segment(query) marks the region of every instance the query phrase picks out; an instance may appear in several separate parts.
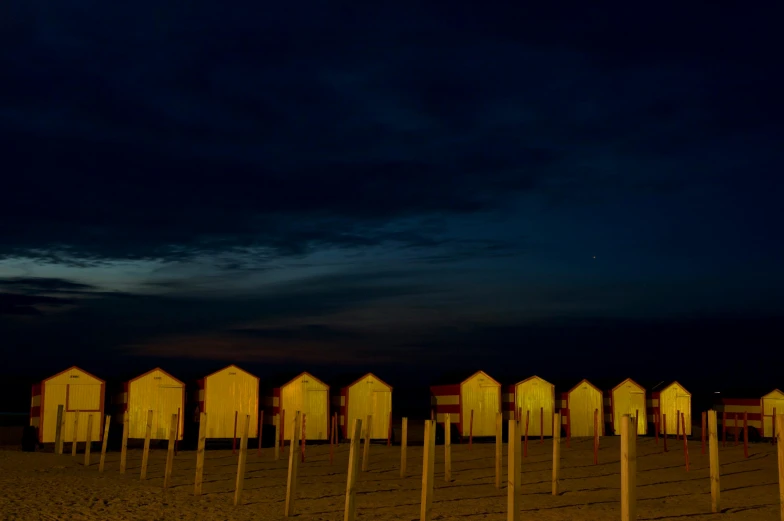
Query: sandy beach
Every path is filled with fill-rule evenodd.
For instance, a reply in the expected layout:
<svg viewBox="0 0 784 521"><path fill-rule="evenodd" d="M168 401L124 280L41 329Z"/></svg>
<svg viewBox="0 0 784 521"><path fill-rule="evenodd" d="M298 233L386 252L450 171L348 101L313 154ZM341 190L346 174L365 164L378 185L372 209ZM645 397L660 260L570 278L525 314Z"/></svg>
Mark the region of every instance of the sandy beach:
<svg viewBox="0 0 784 521"><path fill-rule="evenodd" d="M182 451L175 458L172 489L164 496L162 489L166 450L151 450L147 481L140 482L141 449L128 450L128 473L119 474L119 452L108 452L104 474L98 472L99 449L92 454L92 465L85 468L83 453L72 459L66 444L66 455L0 450L0 517L4 520L109 520L213 520L242 521L283 520L288 454L274 462L272 449L264 447L261 457L249 450L241 505L232 505L238 458L229 450L206 451L203 496L193 496L196 452ZM670 440L667 454L651 438L638 439L638 520L688 519L778 521L779 506L776 447L767 443L751 444L749 458L745 460L742 445L721 448L721 514L711 514L708 456L701 454L700 441L690 442L691 468L686 473L682 443ZM619 438L606 437L602 438L598 465L593 464L592 439L573 439L569 448L562 444L561 494L555 497L550 494L552 442L529 441L529 454L523 460L522 519L547 521L620 519L620 481ZM435 486L433 520L506 520L506 453L504 449L504 475L501 491L494 488L494 444L476 443L472 446L457 444L452 446L453 482L444 482L443 446L436 446ZM371 445L369 470L358 476L357 519L377 520L418 520L421 492L422 446L408 447L408 476L400 479L400 446ZM333 521L343 519L349 446L346 442L336 449L333 466L329 462L329 446L307 446L306 461L300 465L295 519Z"/></svg>

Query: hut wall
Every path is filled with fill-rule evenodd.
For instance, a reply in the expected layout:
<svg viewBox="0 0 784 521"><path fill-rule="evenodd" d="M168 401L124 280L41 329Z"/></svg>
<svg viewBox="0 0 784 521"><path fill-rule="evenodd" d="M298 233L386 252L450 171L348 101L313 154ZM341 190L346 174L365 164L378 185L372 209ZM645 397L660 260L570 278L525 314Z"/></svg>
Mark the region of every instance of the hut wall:
<svg viewBox="0 0 784 521"><path fill-rule="evenodd" d="M725 414L727 419L726 428L730 435L734 433L736 415L738 428L742 430L744 414L746 412L749 428L754 429L761 433L762 426L761 415L761 399L751 398L727 398L721 397L714 407L717 412L717 424L720 439L725 426L724 421Z"/></svg>
<svg viewBox="0 0 784 521"><path fill-rule="evenodd" d="M161 440L168 439L172 414L179 414L178 439L182 439L183 429L185 393L184 384L178 380L160 369L155 369L130 381L126 384L125 403L125 412L129 419L129 438L145 438L146 434L147 415L149 410L153 410L153 417L151 439Z"/></svg>
<svg viewBox="0 0 784 521"><path fill-rule="evenodd" d="M206 437L219 439L235 437L235 411L237 414L237 436L241 436L241 430L246 415L250 415L249 437L254 438L258 436L258 404L259 382L258 378L234 366L230 366L208 376L204 378L203 401L203 408L207 415Z"/></svg>
<svg viewBox="0 0 784 521"><path fill-rule="evenodd" d="M676 422L682 423L679 415L681 412L684 416L687 437L691 435L691 426L692 422L691 413L691 396L685 388L678 383L674 382L660 391L656 397L659 401L659 413L663 415L666 414L666 426L668 435L673 435L682 431ZM664 427L662 422L659 427L662 433Z"/></svg>
<svg viewBox="0 0 784 521"><path fill-rule="evenodd" d="M40 385L40 393L38 397L39 409L38 434L40 443L51 443L55 441L57 425L57 413L58 405L64 405L65 430L62 434L64 441L74 441L74 424L77 424L76 440L80 442L86 441L88 416L93 414L93 421L91 435L91 441L102 441L104 412L104 401L105 385L103 381L77 368L73 367L43 381ZM77 411L79 419L76 423Z"/></svg>
<svg viewBox="0 0 784 521"><path fill-rule="evenodd" d="M451 385L443 385L431 386L431 407L435 412L435 419L437 423L444 423L446 414L450 414L450 422L457 425L461 422L460 405L460 384L453 384Z"/></svg>
<svg viewBox="0 0 784 521"><path fill-rule="evenodd" d="M372 414L372 424L370 434L371 439L387 439L392 405L392 390L390 386L381 381L373 375L367 375L346 388L345 405L348 425L353 425L354 420L358 418L363 420L362 425L362 437L365 437L367 426L367 416Z"/></svg>
<svg viewBox="0 0 784 521"><path fill-rule="evenodd" d="M548 382L538 377L531 377L515 385L515 410L522 412L521 420L525 423L526 413L530 413L528 432L530 436L542 436L542 416L544 420L544 436L552 436L553 426L553 415L555 411L555 397L554 386Z"/></svg>
<svg viewBox="0 0 784 521"><path fill-rule="evenodd" d="M460 431L462 436L468 436L471 432L475 437L494 436L496 429L496 414L501 411L501 385L483 372L479 372L460 384ZM473 425L470 419L473 411Z"/></svg>
<svg viewBox="0 0 784 521"><path fill-rule="evenodd" d="M631 380L626 380L613 389L610 394L611 402L611 416L610 421L614 435L620 435L621 429L621 421L624 415L630 415L636 417L637 421L637 435L646 435L647 431L646 394L645 389L635 382Z"/></svg>
<svg viewBox="0 0 784 521"><path fill-rule="evenodd" d="M603 428L604 424L603 417L603 393L588 382L583 382L568 392L568 403L571 437L594 436L594 411L599 410L599 419L598 423L599 435L603 435Z"/></svg>
<svg viewBox="0 0 784 521"><path fill-rule="evenodd" d="M773 418L774 407L777 415L784 414L784 393L777 389L762 397L762 412L764 416L763 436L767 438L772 437L774 433L774 426L775 418Z"/></svg>
<svg viewBox="0 0 784 521"><path fill-rule="evenodd" d="M305 415L306 440L327 440L329 409L329 386L308 374L302 374L279 389L278 396L281 410L285 411L284 435L286 440L290 440L294 424L293 422L297 411Z"/></svg>

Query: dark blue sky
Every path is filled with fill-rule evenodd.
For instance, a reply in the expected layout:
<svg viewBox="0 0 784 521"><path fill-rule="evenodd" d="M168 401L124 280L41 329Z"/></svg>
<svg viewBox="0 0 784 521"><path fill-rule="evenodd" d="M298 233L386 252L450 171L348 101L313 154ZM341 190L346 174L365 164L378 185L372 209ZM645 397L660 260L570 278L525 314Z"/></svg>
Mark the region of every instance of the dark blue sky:
<svg viewBox="0 0 784 521"><path fill-rule="evenodd" d="M57 370L75 363L105 374L160 364L173 372L231 362L253 366L396 368L414 363L423 368L465 367L553 377L717 378L739 370L752 380L779 374L765 359L782 346L782 221L784 89L776 47L778 17L762 8L728 9L695 2L670 11L632 7L554 6L551 11L462 3L396 2L377 7L325 2L135 2L126 9L105 1L10 1L0 6L0 137L3 161L0 218L0 353L21 372Z"/></svg>

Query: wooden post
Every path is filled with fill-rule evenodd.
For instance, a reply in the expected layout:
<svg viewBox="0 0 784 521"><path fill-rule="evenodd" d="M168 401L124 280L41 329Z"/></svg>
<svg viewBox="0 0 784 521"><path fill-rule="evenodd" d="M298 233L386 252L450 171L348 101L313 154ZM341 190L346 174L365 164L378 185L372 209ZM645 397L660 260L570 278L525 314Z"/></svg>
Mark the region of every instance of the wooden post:
<svg viewBox="0 0 784 521"><path fill-rule="evenodd" d="M680 410L676 410L675 420L676 430L676 441L680 441L680 433L681 435L680 429L681 419L680 421L681 415L681 414Z"/></svg>
<svg viewBox="0 0 784 521"><path fill-rule="evenodd" d="M594 409L594 414L594 465L598 464L598 458L599 438L598 409Z"/></svg>
<svg viewBox="0 0 784 521"><path fill-rule="evenodd" d="M524 434L523 457L527 458L528 436L530 416L530 410L526 410L526 416Z"/></svg>
<svg viewBox="0 0 784 521"><path fill-rule="evenodd" d="M297 456L297 446L299 445L300 429L300 412L296 410L292 431L290 445L287 484L284 511L284 517L290 517L294 515L294 502L296 498L297 475L299 459Z"/></svg>
<svg viewBox="0 0 784 521"><path fill-rule="evenodd" d="M74 417L73 435L72 452L72 457L75 457L77 453L78 434L78 430L79 410L76 410Z"/></svg>
<svg viewBox="0 0 784 521"><path fill-rule="evenodd" d="M262 439L264 410L260 410L259 412L258 433L257 431L258 437L258 443L257 456L261 458Z"/></svg>
<svg viewBox="0 0 784 521"><path fill-rule="evenodd" d="M280 440L279 438L281 429L280 425L281 417L280 413L273 418L273 422L275 427L274 449L274 460L277 461L280 459Z"/></svg>
<svg viewBox="0 0 784 521"><path fill-rule="evenodd" d="M389 414L388 424L388 428L387 447L391 446L392 430L392 414L391 410Z"/></svg>
<svg viewBox="0 0 784 521"><path fill-rule="evenodd" d="M110 427L111 416L105 416L105 422L102 442L102 446L100 459L99 466L99 472L103 472L105 464L105 459L109 433Z"/></svg>
<svg viewBox="0 0 784 521"><path fill-rule="evenodd" d="M715 410L708 410L709 439L710 478L711 484L711 504L713 513L718 513L720 510L720 478L719 457L717 433L717 419Z"/></svg>
<svg viewBox="0 0 784 521"><path fill-rule="evenodd" d="M180 418L181 412L180 408L178 408L177 417L177 428L175 432L174 453L175 457L177 455L179 448L179 438L180 438L179 434Z"/></svg>
<svg viewBox="0 0 784 521"><path fill-rule="evenodd" d="M175 446L177 438L178 422L179 414L172 414L168 438L167 455L164 478L163 488L164 492L168 489L171 483L171 476L175 452Z"/></svg>
<svg viewBox="0 0 784 521"><path fill-rule="evenodd" d="M237 431L238 415L238 411L235 411L234 421L234 425L232 443L232 455L236 454Z"/></svg>
<svg viewBox="0 0 784 521"><path fill-rule="evenodd" d="M425 439L423 457L423 467L422 486L420 516L420 521L431 521L434 480L434 470L435 442L436 426L435 421L431 420L425 422Z"/></svg>
<svg viewBox="0 0 784 521"><path fill-rule="evenodd" d="M659 415L655 410L654 415L654 419L655 443L658 447L659 439Z"/></svg>
<svg viewBox="0 0 784 521"><path fill-rule="evenodd" d="M84 466L87 467L90 465L91 461L90 462L92 439L93 415L89 414L88 416L86 438Z"/></svg>
<svg viewBox="0 0 784 521"><path fill-rule="evenodd" d="M552 480L552 495L557 496L559 492L560 454L561 424L561 417L560 413L554 413L553 420L553 457Z"/></svg>
<svg viewBox="0 0 784 521"><path fill-rule="evenodd" d="M281 410L280 421L279 423L280 427L280 441L281 451L285 450L285 410Z"/></svg>
<svg viewBox="0 0 784 521"><path fill-rule="evenodd" d="M354 521L355 515L356 482L359 469L359 446L361 435L361 419L355 418L350 444L347 482L345 503L344 516L344 521Z"/></svg>
<svg viewBox="0 0 784 521"><path fill-rule="evenodd" d="M521 489L521 446L520 426L518 421L514 420L509 420L508 451L508 466L507 470L508 478L508 499L508 504L507 521L520 521L520 510L518 502Z"/></svg>
<svg viewBox="0 0 784 521"><path fill-rule="evenodd" d="M662 414L662 425L663 433L662 431L663 439L663 448L664 452L668 452L667 443L667 429L666 414Z"/></svg>
<svg viewBox="0 0 784 521"><path fill-rule="evenodd" d="M55 450L56 454L62 454L62 448L63 426L64 406L62 405L58 405L57 412L57 420L55 438Z"/></svg>
<svg viewBox="0 0 784 521"><path fill-rule="evenodd" d="M400 477L403 478L406 476L407 464L407 441L408 421L407 417L402 417L401 440L401 458Z"/></svg>
<svg viewBox="0 0 784 521"><path fill-rule="evenodd" d="M540 444L543 444L544 440L544 422L543 407L540 407Z"/></svg>
<svg viewBox="0 0 784 521"><path fill-rule="evenodd" d="M330 433L330 455L329 453L330 461L330 465L332 465L334 461L334 447L335 441L337 437L337 426L336 417L334 414L330 419L331 426Z"/></svg>
<svg viewBox="0 0 784 521"><path fill-rule="evenodd" d="M744 437L744 454L745 458L749 458L748 443L748 412L744 411L743 421Z"/></svg>
<svg viewBox="0 0 784 521"><path fill-rule="evenodd" d="M738 419L738 415L736 412L734 415L734 436L735 440L734 444L736 447L739 443L739 432Z"/></svg>
<svg viewBox="0 0 784 521"><path fill-rule="evenodd" d="M706 452L706 430L707 416L706 412L702 412L701 419L701 423L702 427L701 432L701 453L704 455Z"/></svg>
<svg viewBox="0 0 784 521"><path fill-rule="evenodd" d="M451 482L451 425L450 416L448 412L445 416L445 421L444 426L445 432L444 436L445 444L444 442L445 458L444 462L445 480L447 482Z"/></svg>
<svg viewBox="0 0 784 521"><path fill-rule="evenodd" d="M301 444L301 460L304 464L305 460L306 440L306 413L302 413L302 421Z"/></svg>
<svg viewBox="0 0 784 521"><path fill-rule="evenodd" d="M636 521L637 518L636 511L636 436L633 429L632 419L629 415L624 415L621 424L621 521Z"/></svg>
<svg viewBox="0 0 784 521"><path fill-rule="evenodd" d="M503 416L501 412L497 412L496 416L495 449L495 487L500 490L501 486L502 472L502 428Z"/></svg>
<svg viewBox="0 0 784 521"><path fill-rule="evenodd" d="M61 433L59 443L56 447L57 454L62 455L64 451L64 442L66 426L66 421L67 415L64 410L60 422L60 431Z"/></svg>
<svg viewBox="0 0 784 521"><path fill-rule="evenodd" d="M207 414L203 412L199 414L200 416L197 452L196 473L194 487L194 495L200 496L202 491L203 473L205 455L206 437L206 430Z"/></svg>
<svg viewBox="0 0 784 521"><path fill-rule="evenodd" d="M250 415L246 415L240 443L240 450L238 460L237 476L235 486L234 504L235 506L239 505L244 483L245 467L246 463L248 439L250 424Z"/></svg>
<svg viewBox="0 0 784 521"><path fill-rule="evenodd" d="M686 467L686 471L689 472L689 463L688 442L686 434L685 414L681 412L681 421L683 436L683 443L685 463Z"/></svg>
<svg viewBox="0 0 784 521"><path fill-rule="evenodd" d="M127 456L127 445L129 433L129 415L127 411L123 414L123 430L121 446L120 473L123 474L126 472Z"/></svg>
<svg viewBox="0 0 784 521"><path fill-rule="evenodd" d="M362 463L362 471L365 472L368 470L369 463L370 449L370 441L372 421L372 415L367 415L367 421L365 427L365 432L364 447Z"/></svg>
<svg viewBox="0 0 784 521"><path fill-rule="evenodd" d="M149 456L149 452L152 429L153 410L148 410L145 439L144 443L140 480L145 480L146 478L148 460Z"/></svg>
<svg viewBox="0 0 784 521"><path fill-rule="evenodd" d="M472 447L473 429L473 427L474 411L472 408L470 417L469 434L469 451Z"/></svg>
<svg viewBox="0 0 784 521"><path fill-rule="evenodd" d="M779 490L780 512L781 520L784 521L784 414L780 415L774 415L773 422L777 438L777 456L778 468Z"/></svg>

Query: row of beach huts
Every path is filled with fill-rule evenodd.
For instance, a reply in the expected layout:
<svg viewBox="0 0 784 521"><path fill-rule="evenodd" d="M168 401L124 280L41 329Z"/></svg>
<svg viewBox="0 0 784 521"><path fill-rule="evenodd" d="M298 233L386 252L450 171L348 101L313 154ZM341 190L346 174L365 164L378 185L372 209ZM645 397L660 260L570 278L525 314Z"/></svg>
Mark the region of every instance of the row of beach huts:
<svg viewBox="0 0 784 521"><path fill-rule="evenodd" d="M140 439L146 436L148 410L153 412L151 439L167 440L173 414L178 416L177 440L182 440L188 413L193 422L199 422L200 413L206 413L206 438L211 439L229 439L236 436L237 417L251 416L249 438L257 438L262 425L275 425L283 419L282 439L291 439L293 422L284 420L299 411L305 414L305 438L309 441L329 440L332 425L336 424L339 436L345 439L353 419L371 416L370 439L389 439L392 431L392 387L370 372L331 393L329 385L305 372L260 394L260 379L232 364L199 380L189 397L186 384L158 367L123 383L122 388L110 394L110 407L106 407L106 382L77 367L72 367L33 385L30 412L30 425L37 429L39 443L55 442L58 407L63 406L64 440L87 441L87 421L77 421L78 415L99 415L92 423L91 441L102 440L105 414L110 414L113 422L122 424L128 418L128 439ZM516 418L526 423L529 436L553 436L553 413L561 412L562 430L573 437L620 434L620 419L627 414L636 418L639 435L652 434L656 428L660 435L692 432L691 393L676 381L649 391L629 378L604 391L585 379L566 391L557 394L553 384L535 375L505 387L482 370L451 384L430 386L431 416L442 425L448 413L458 436L479 438L495 436L497 412L502 412L504 419ZM749 398L719 398L714 408L724 417L745 414L749 427L765 438L774 436L773 414L784 411L784 393L776 389L762 396Z"/></svg>

